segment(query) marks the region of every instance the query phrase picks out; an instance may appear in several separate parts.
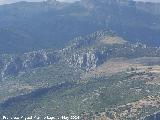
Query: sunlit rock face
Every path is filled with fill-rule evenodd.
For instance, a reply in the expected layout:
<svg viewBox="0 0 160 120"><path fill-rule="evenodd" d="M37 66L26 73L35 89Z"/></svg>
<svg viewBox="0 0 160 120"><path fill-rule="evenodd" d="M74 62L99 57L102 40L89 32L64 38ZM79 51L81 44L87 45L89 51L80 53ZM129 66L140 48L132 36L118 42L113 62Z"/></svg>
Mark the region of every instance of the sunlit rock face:
<svg viewBox="0 0 160 120"><path fill-rule="evenodd" d="M58 62L59 59L58 54L59 53L53 52L55 51L49 52L43 50L39 50L41 51L29 52L31 53L25 53L22 55L1 55L1 65L0 63L1 69L1 77L2 79L6 77L7 76L17 75L19 72L23 72L27 70L41 67L53 64L57 62Z"/></svg>

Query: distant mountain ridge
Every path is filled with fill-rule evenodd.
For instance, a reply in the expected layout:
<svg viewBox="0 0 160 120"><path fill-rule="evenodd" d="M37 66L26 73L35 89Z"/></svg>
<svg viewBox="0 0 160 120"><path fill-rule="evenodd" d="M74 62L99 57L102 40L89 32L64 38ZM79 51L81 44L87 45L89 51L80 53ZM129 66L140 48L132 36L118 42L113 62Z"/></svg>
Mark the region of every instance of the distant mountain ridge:
<svg viewBox="0 0 160 120"><path fill-rule="evenodd" d="M69 3L63 3L55 1L51 3L50 1L42 2L35 2L31 3L27 2L21 2L8 5L4 5L0 6L0 17L2 18L0 21L0 32L1 36L0 40L2 43L0 50L1 53L23 53L29 51L38 50L48 48L54 48L56 49L63 48L68 42L70 40L77 36L86 35L92 32L102 29L110 29L114 31L119 35L130 41L135 42L140 41L147 44L159 45L159 32L160 26L159 17L160 19L159 10L159 4L152 3L148 3L136 2L127 0L123 1L111 0L112 1L104 0L99 1L95 0L82 0L81 2Z"/></svg>

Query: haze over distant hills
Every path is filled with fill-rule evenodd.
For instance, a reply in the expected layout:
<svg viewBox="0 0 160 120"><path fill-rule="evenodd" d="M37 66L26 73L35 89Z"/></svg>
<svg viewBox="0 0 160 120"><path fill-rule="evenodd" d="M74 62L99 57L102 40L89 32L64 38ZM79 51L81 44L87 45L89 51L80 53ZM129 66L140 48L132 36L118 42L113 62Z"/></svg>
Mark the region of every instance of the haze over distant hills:
<svg viewBox="0 0 160 120"><path fill-rule="evenodd" d="M0 4L4 4L13 3L17 2L22 1L35 2L44 1L46 0L0 0ZM137 1L150 2L160 2L159 0L134 0ZM59 1L64 2L68 2L81 1L79 0L56 0Z"/></svg>
<svg viewBox="0 0 160 120"><path fill-rule="evenodd" d="M18 2L23 1L34 2L38 2L45 1L47 0L0 0L0 4L6 4ZM58 0L57 1L65 2L69 2L80 1L78 0Z"/></svg>
<svg viewBox="0 0 160 120"><path fill-rule="evenodd" d="M122 2L115 2L115 0L110 1L112 4L104 0L98 2L97 0L82 0L81 2L71 3L66 3L66 4L56 1L37 2L33 3L21 2L4 6L0 6L0 33L1 37L0 52L10 52L23 52L42 49L49 48L55 48L55 49L63 47L72 39L77 36L85 35L100 29L111 29L128 40L135 42L140 41L147 44L158 45L160 44L159 39L160 19L159 21L160 10L159 8L160 4L153 3L149 5L144 3L135 3L130 1ZM104 1L106 6L102 3Z"/></svg>

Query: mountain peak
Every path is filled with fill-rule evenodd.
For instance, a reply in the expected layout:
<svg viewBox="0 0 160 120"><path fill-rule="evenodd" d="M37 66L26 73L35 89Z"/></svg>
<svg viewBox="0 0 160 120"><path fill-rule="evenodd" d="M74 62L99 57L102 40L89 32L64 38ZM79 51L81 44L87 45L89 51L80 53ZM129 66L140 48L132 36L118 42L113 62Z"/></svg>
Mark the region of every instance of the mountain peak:
<svg viewBox="0 0 160 120"><path fill-rule="evenodd" d="M105 4L110 4L108 5L120 3L124 4L122 3L126 3L130 4L136 2L132 0L81 0L82 2L83 3L87 5L91 5L92 3L92 5Z"/></svg>
<svg viewBox="0 0 160 120"><path fill-rule="evenodd" d="M95 47L98 46L108 45L119 44L123 44L127 42L122 38L116 35L117 34L110 30L100 30L83 37L83 36L78 37L72 40L70 45L67 47L70 49L79 49L89 47L89 48L95 46Z"/></svg>

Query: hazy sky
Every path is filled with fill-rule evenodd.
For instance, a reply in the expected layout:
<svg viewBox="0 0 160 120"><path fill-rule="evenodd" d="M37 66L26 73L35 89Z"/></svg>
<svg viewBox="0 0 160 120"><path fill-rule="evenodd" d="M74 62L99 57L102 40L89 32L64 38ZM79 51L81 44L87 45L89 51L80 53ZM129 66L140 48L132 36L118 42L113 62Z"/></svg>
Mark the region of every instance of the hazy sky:
<svg viewBox="0 0 160 120"><path fill-rule="evenodd" d="M46 1L44 0L0 0L0 4L12 3L20 1L36 1L34 2L41 1ZM59 1L72 2L77 1L79 0L57 0Z"/></svg>
<svg viewBox="0 0 160 120"><path fill-rule="evenodd" d="M44 1L42 0L0 0L0 4L13 3L13 2L24 1ZM139 1L149 1L156 2L160 2L160 0L136 0ZM68 2L79 1L77 0L60 0L58 1L63 1Z"/></svg>

